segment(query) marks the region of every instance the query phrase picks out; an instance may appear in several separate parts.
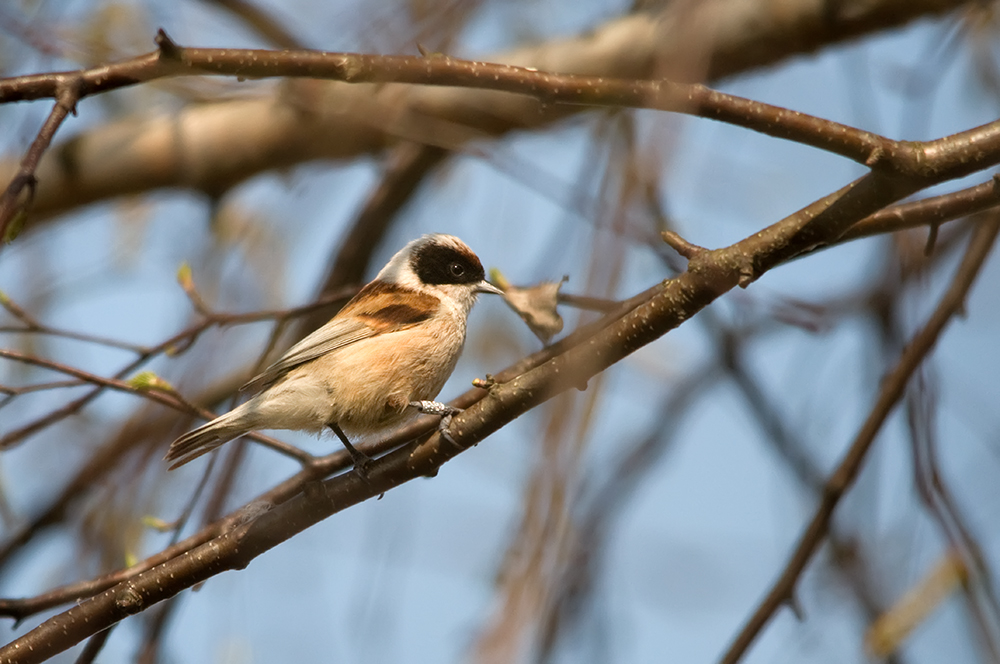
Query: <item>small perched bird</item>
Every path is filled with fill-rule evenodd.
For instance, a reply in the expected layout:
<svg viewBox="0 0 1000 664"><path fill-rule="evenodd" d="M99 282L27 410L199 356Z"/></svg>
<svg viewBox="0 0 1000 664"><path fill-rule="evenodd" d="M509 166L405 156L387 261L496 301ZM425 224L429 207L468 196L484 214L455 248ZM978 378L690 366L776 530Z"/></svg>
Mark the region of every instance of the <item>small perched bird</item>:
<svg viewBox="0 0 1000 664"><path fill-rule="evenodd" d="M372 433L399 422L415 411L442 415L442 432L457 410L434 400L454 368L465 342L467 317L479 293L503 294L486 280L480 260L465 243L453 236L431 233L409 243L352 299L330 321L295 345L282 357L243 388L260 392L250 400L172 442L166 456L172 470L250 431L261 429L287 429L319 432L330 427L351 454L357 472L365 478L370 459L352 445L347 437Z"/></svg>

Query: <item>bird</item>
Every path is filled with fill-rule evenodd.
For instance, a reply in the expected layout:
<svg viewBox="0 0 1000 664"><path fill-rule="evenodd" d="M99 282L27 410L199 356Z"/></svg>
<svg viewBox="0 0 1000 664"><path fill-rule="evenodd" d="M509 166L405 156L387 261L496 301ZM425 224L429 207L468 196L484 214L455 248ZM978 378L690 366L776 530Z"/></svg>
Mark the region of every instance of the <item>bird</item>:
<svg viewBox="0 0 1000 664"><path fill-rule="evenodd" d="M443 234L428 234L412 241L396 253L371 282L362 288L331 320L290 348L284 355L241 388L255 394L251 399L173 441L165 457L171 471L249 432L261 429L299 430L319 433L330 428L352 456L355 471L365 480L371 459L352 444L348 436L365 436L399 423L418 412L441 415L440 429L444 435L457 409L434 400L454 369L465 342L467 318L480 293L504 294L487 281L478 256L458 237Z"/></svg>

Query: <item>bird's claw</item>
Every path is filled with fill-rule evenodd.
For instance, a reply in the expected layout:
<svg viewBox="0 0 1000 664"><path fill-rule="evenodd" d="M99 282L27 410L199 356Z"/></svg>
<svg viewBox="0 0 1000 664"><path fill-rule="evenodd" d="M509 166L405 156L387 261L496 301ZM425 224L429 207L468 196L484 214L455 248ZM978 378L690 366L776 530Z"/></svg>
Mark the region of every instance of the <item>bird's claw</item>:
<svg viewBox="0 0 1000 664"><path fill-rule="evenodd" d="M424 400L420 401L412 401L408 404L424 414L438 415L442 417L449 417L462 412L462 409L451 406L447 404L430 400Z"/></svg>
<svg viewBox="0 0 1000 664"><path fill-rule="evenodd" d="M455 413L450 413L443 416L439 422L438 429L440 436L457 448L462 449L460 445L453 438L449 431L452 420ZM459 412L462 412L458 409L455 409Z"/></svg>
<svg viewBox="0 0 1000 664"><path fill-rule="evenodd" d="M461 449L450 433L449 429L454 415L461 413L463 409L451 406L440 402L426 400L424 401L413 401L408 404L425 414L438 415L441 417L438 426L438 431L443 438L457 448Z"/></svg>
<svg viewBox="0 0 1000 664"><path fill-rule="evenodd" d="M354 467L353 470L358 477L367 484L371 484L369 477L369 470L373 461L370 457L359 452L359 456L353 458Z"/></svg>
<svg viewBox="0 0 1000 664"><path fill-rule="evenodd" d="M373 463L373 459L359 450L352 446L347 449L352 457L353 465L353 472L366 484L370 485L369 471Z"/></svg>

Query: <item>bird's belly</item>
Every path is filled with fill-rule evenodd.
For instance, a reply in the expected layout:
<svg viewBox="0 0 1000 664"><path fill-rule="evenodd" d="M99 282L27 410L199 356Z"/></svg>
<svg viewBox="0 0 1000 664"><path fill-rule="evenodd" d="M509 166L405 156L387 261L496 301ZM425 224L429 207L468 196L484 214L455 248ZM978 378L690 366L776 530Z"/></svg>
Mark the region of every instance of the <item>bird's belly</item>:
<svg viewBox="0 0 1000 664"><path fill-rule="evenodd" d="M437 396L453 369L461 350L464 335L421 333L411 329L400 333L389 333L359 341L341 350L332 352L290 372L283 385L296 394L288 394L297 404L290 409L300 423L307 418L312 424L308 427L296 426L291 428L322 429L332 422L336 423L349 435L368 434L399 422L415 412L407 406L410 401L432 399Z"/></svg>

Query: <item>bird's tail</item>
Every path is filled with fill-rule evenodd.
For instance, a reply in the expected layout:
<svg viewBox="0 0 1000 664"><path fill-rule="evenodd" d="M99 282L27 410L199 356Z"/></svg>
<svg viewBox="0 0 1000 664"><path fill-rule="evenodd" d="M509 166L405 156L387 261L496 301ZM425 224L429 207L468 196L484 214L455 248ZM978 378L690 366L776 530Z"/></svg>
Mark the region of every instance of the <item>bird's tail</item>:
<svg viewBox="0 0 1000 664"><path fill-rule="evenodd" d="M215 449L225 443L256 428L249 420L246 403L239 407L195 429L180 437L171 444L164 460L174 462L168 469L173 470Z"/></svg>

